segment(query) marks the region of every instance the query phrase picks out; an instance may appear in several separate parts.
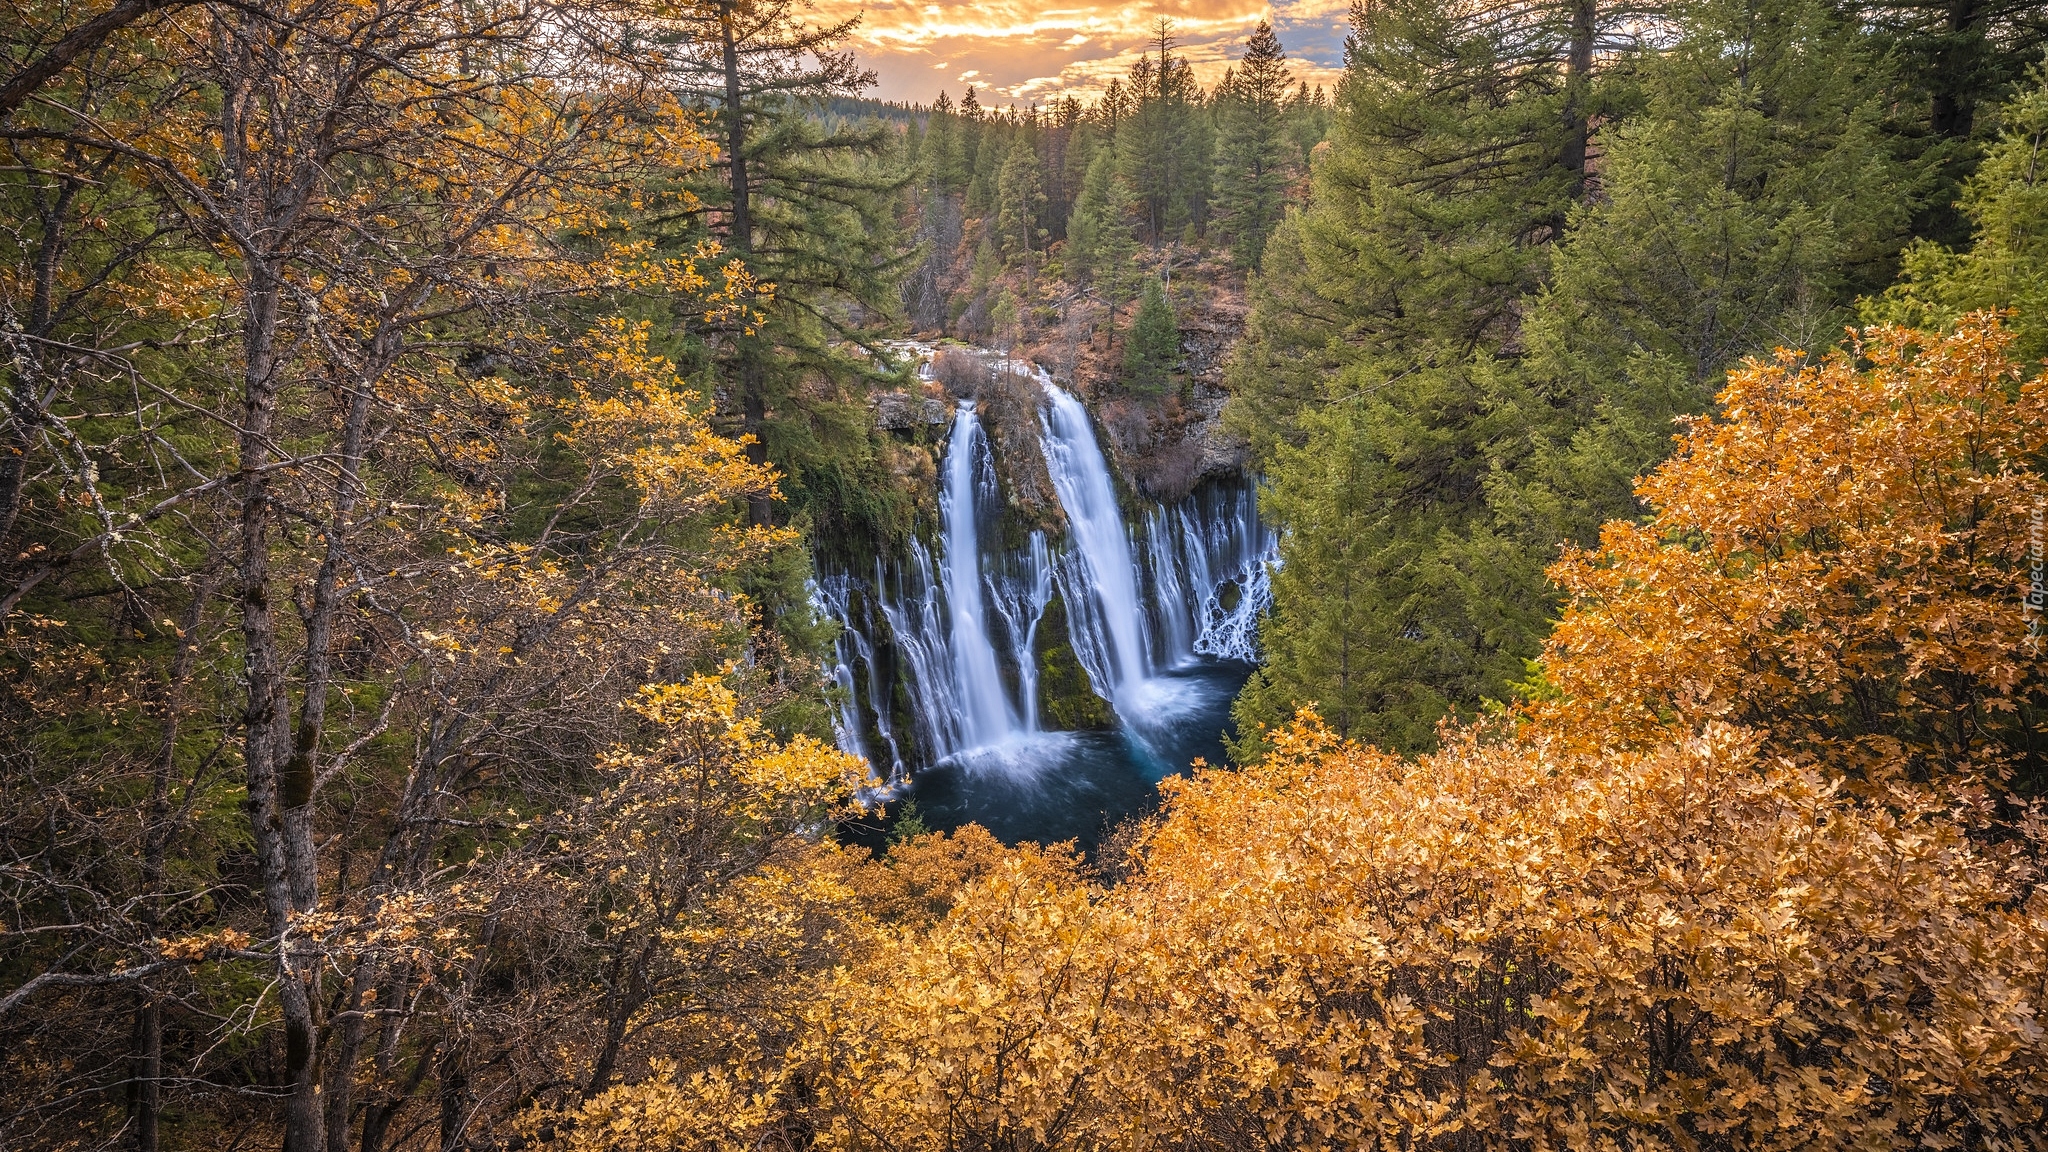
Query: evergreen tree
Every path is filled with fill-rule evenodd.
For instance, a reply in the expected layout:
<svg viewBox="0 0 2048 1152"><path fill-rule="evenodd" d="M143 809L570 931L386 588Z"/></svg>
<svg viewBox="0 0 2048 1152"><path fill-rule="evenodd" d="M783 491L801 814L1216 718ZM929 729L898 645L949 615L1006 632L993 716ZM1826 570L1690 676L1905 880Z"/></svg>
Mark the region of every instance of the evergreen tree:
<svg viewBox="0 0 2048 1152"><path fill-rule="evenodd" d="M896 198L913 176L896 147L896 134L872 119L828 130L815 108L830 97L856 94L874 80L837 49L856 23L813 24L804 0L692 0L674 7L668 26L683 45L675 60L677 90L708 114L724 150L716 169L687 187L711 213L685 213L671 219L686 229L709 218L712 237L777 290L763 322L710 348L720 375L735 395L754 462L772 461L785 472L784 495L826 522L851 513L829 493L847 488L827 476L847 466L835 444L866 443L864 408L858 399L827 399L799 385L813 375L852 381L869 370L873 337L851 318L890 312L912 255L897 231ZM754 498L749 512L754 523L769 523L773 513L765 496ZM866 522L859 530L886 537L880 526Z"/></svg>
<svg viewBox="0 0 2048 1152"><path fill-rule="evenodd" d="M1086 170L1086 157L1077 166L1072 153L1085 128L1084 107L1078 98L1070 95L1057 102L1050 110L1043 153L1046 199L1042 212L1045 224L1053 240L1062 237Z"/></svg>
<svg viewBox="0 0 2048 1152"><path fill-rule="evenodd" d="M1105 138L1112 140L1119 129L1132 113L1134 106L1133 97L1120 78L1112 77L1096 109L1097 117L1105 132Z"/></svg>
<svg viewBox="0 0 2048 1152"><path fill-rule="evenodd" d="M1524 331L1527 385L1503 400L1535 434L1520 466L1498 472L1493 496L1502 523L1520 523L1535 549L1564 538L1591 545L1602 521L1636 514L1631 481L1665 455L1674 415L1704 410L1727 371L1743 358L1781 347L1819 351L1837 341L1855 295L1887 282L1911 218L1915 172L1897 160L1883 132L1886 105L1897 95L1872 41L1822 0L1707 0L1674 6L1670 17L1675 39L1625 62L1641 109L1603 133L1602 199L1580 211L1555 258L1552 282L1532 305Z"/></svg>
<svg viewBox="0 0 2048 1152"><path fill-rule="evenodd" d="M1099 150L1085 177L1081 194L1068 227L1067 258L1068 276L1078 283L1092 284L1113 309L1126 299L1137 245L1128 222L1132 211L1131 200L1117 170L1116 156L1109 148Z"/></svg>
<svg viewBox="0 0 2048 1152"><path fill-rule="evenodd" d="M1155 28L1154 54L1141 57L1131 68L1129 89L1136 103L1116 127L1115 138L1121 171L1141 206L1148 240L1155 246L1188 225L1203 223L1207 208L1212 137L1202 106L1202 94L1186 58L1172 55L1171 23L1161 17Z"/></svg>
<svg viewBox="0 0 2048 1152"><path fill-rule="evenodd" d="M1232 756L1247 763L1264 751L1258 723L1270 723L1290 707L1312 703L1327 723L1354 738L1396 748L1426 745L1436 720L1459 701L1460 665L1471 654L1451 630L1425 623L1442 617L1433 601L1446 593L1445 573L1431 555L1436 533L1462 534L1454 508L1438 500L1406 504L1399 496L1408 482L1389 450L1401 447L1380 412L1336 405L1303 414L1304 444L1281 444L1269 462L1262 514L1285 527L1284 562L1273 574L1275 609L1261 625L1261 643L1269 659L1251 678L1235 705L1239 733Z"/></svg>
<svg viewBox="0 0 2048 1152"><path fill-rule="evenodd" d="M997 199L997 225L1001 246L1006 253L1028 256L1037 246L1039 214L1047 199L1041 183L1041 160L1034 145L1035 132L1025 128L1014 135L998 178Z"/></svg>
<svg viewBox="0 0 2048 1152"><path fill-rule="evenodd" d="M1278 494L1269 511L1281 529L1283 566L1264 670L1239 699L1240 728L1256 746L1258 725L1284 719L1299 704L1357 690L1362 669L1381 679L1337 723L1346 735L1404 746L1424 740L1445 707L1475 708L1486 695L1502 695L1542 636L1551 600L1541 572L1549 557L1501 533L1487 495L1494 460L1517 461L1525 431L1491 401L1517 352L1517 318L1548 272L1549 245L1583 192L1589 97L1582 80L1600 18L1575 19L1573 5L1476 8L1425 0L1392 0L1355 9L1331 152L1316 168L1311 207L1277 227L1252 286L1249 329L1230 366L1231 421L1252 439ZM1375 559L1366 581L1331 566L1354 565L1366 540ZM1353 543L1319 540L1326 524L1343 524Z"/></svg>
<svg viewBox="0 0 2048 1152"><path fill-rule="evenodd" d="M979 121L972 174L965 196L965 209L970 216L988 216L996 211L1000 170L1008 155L1008 147L1012 133L1009 125L994 116Z"/></svg>
<svg viewBox="0 0 2048 1152"><path fill-rule="evenodd" d="M1865 301L1865 320L1947 330L1969 311L2012 309L2007 325L2016 338L2010 354L2021 363L2036 364L2048 356L2048 160L2048 64L2036 65L2029 86L2000 110L2001 137L1966 188L1960 207L1975 227L1975 242L1966 250L1954 251L1928 240L1917 243L1906 253L1901 281L1880 299Z"/></svg>
<svg viewBox="0 0 2048 1152"><path fill-rule="evenodd" d="M1256 267L1282 208L1285 101L1289 76L1280 42L1267 22L1261 21L1248 41L1244 56L1217 91L1216 200L1214 211L1231 242L1233 259L1243 268Z"/></svg>
<svg viewBox="0 0 2048 1152"><path fill-rule="evenodd" d="M1142 395L1155 395L1165 391L1180 356L1178 324L1158 278L1146 277L1138 310L1125 343L1123 359L1123 380L1129 391Z"/></svg>
<svg viewBox="0 0 2048 1152"><path fill-rule="evenodd" d="M957 192L964 189L971 174L966 158L964 132L953 105L947 94L942 90L934 104L923 147L924 167L937 190Z"/></svg>
<svg viewBox="0 0 2048 1152"><path fill-rule="evenodd" d="M1324 91L1319 85L1311 92L1305 80L1288 100L1284 114L1285 138L1289 147L1289 161L1305 171L1310 167L1314 149L1328 138L1332 122L1332 109Z"/></svg>

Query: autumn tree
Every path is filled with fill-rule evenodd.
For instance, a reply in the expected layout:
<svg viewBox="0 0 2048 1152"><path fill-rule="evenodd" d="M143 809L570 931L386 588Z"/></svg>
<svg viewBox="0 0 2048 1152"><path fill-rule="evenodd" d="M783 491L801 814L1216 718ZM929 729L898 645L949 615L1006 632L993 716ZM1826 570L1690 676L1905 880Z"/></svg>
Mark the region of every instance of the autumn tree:
<svg viewBox="0 0 2048 1152"><path fill-rule="evenodd" d="M1734 371L1716 401L1722 416L1694 420L1673 458L1641 483L1638 493L1655 512L1646 523L1609 523L1596 550L1570 553L1551 573L1572 598L1544 653L1532 709L1545 726L1580 739L1635 747L1719 717L1754 726L1774 753L1864 773L1977 774L2040 786L2048 686L2018 601L2039 543L2028 517L2048 496L2037 461L2048 442L2048 390L2008 357L2012 336L1980 315L1945 337L1889 328L1868 330L1850 347L1811 365L1790 353Z"/></svg>
<svg viewBox="0 0 2048 1152"><path fill-rule="evenodd" d="M775 483L707 425L704 403L648 345L649 326L590 312L624 296L691 299L698 325L758 323L753 281L709 250L664 259L617 230L654 177L702 166L713 154L667 89L659 60L613 38L637 9L505 4L473 9L457 24L431 3L372 9L315 0L286 11L188 10L150 53L87 68L76 82L91 98L13 121L5 135L33 175L11 193L45 205L21 257L58 263L60 329L80 365L38 395L48 416L8 430L23 450L7 552L8 708L23 737L9 771L8 832L66 826L6 881L16 923L40 927L6 946L13 987L0 1005L11 1065L76 1063L81 1081L11 1076L8 1091L23 1125L84 1121L124 1083L132 1129L153 1143L166 1084L259 1085L279 1102L274 1130L289 1149L379 1148L412 1111L439 1112L444 1143L495 1123L486 1100L520 1076L554 994L487 1006L478 967L506 957L505 909L532 889L503 855L534 808L568 802L599 751L634 737L615 705L638 685L727 667L750 622L726 586L733 571L791 543L786 534L723 527L729 508ZM95 1014L110 991L135 1022L135 1047L120 1060L45 1025L55 1005ZM139 870L106 869L107 832L133 837ZM106 696L104 688L161 659L143 698ZM85 812L123 812L140 795L147 816L133 834ZM95 745L108 774L68 774L66 758ZM132 651L97 659L109 622ZM111 617L89 607L110 593L127 607ZM68 663L89 674L53 681L43 670ZM195 1026L216 1040L179 1050Z"/></svg>

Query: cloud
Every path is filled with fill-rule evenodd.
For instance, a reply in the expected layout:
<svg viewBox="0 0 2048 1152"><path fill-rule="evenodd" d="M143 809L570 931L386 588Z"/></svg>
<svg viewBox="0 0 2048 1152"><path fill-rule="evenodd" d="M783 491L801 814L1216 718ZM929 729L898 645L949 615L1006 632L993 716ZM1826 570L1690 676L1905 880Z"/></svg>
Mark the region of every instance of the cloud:
<svg viewBox="0 0 2048 1152"><path fill-rule="evenodd" d="M1056 0L1042 5L1015 0L970 0L964 3L931 4L913 0L817 0L820 16L834 20L859 13L863 18L847 45L880 77L873 96L924 103L938 95L929 73L957 67L960 82L975 81L984 105L1043 103L1069 93L1090 99L1146 51L1156 19L1163 14L1172 22L1172 32L1203 85L1213 85L1242 50L1243 39L1260 19L1270 19L1287 47L1295 78L1329 86L1336 79L1348 0L1287 0L1271 5L1250 0L1171 0L1150 4Z"/></svg>

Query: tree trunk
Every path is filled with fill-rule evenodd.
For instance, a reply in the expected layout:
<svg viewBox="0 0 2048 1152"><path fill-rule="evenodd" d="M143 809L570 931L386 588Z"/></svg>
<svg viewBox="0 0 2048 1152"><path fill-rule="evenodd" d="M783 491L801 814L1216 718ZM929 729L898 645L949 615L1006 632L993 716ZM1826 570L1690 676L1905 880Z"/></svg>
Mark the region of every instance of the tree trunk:
<svg viewBox="0 0 2048 1152"><path fill-rule="evenodd" d="M1573 0L1570 16L1570 38L1568 47L1563 144L1559 160L1561 165L1572 174L1572 197L1574 201L1582 200L1586 190L1591 108L1590 93L1597 22L1595 0ZM1553 229L1554 236L1562 235L1565 220L1558 220Z"/></svg>
<svg viewBox="0 0 2048 1152"><path fill-rule="evenodd" d="M729 242L733 252L743 258L752 254L750 186L746 163L746 134L735 24L736 6L729 4L721 8L720 23L731 216ZM761 439L765 424L765 367L750 353L742 358L738 383L744 418L743 430L755 439L745 447L746 459L757 466L767 464L766 448ZM748 501L749 524L769 527L773 517L772 503L766 494L755 494Z"/></svg>
<svg viewBox="0 0 2048 1152"><path fill-rule="evenodd" d="M239 550L236 565L247 694L243 721L247 799L269 935L278 941L279 1001L285 1036L285 1109L284 1152L325 1152L324 1117L319 1098L321 1076L317 962L292 955L294 915L314 910L316 895L309 798L282 793L282 773L291 745L286 675L273 605L269 554L271 433L277 405L277 340L283 279L277 267L252 259L244 331L244 407L240 439Z"/></svg>
<svg viewBox="0 0 2048 1152"><path fill-rule="evenodd" d="M128 1110L135 1152L158 1152L161 1098L162 1046L162 1011L152 990L145 984L136 988L135 1039L130 1063Z"/></svg>
<svg viewBox="0 0 2048 1152"><path fill-rule="evenodd" d="M1973 133L1975 104L1973 86L1978 82L1981 57L1985 44L1982 0L1951 0L1946 12L1945 33L1934 59L1934 90L1932 94L1930 124L1935 133L1950 139L1965 139Z"/></svg>

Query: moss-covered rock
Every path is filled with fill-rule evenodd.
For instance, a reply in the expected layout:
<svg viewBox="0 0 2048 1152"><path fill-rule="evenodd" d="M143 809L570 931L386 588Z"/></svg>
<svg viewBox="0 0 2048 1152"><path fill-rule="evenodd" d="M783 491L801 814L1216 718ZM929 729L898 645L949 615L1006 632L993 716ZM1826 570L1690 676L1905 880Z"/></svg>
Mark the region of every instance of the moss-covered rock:
<svg viewBox="0 0 2048 1152"><path fill-rule="evenodd" d="M1038 668L1038 706L1042 723L1049 728L1059 730L1098 730L1113 727L1114 716L1107 702L1094 693L1088 676L1072 648L1063 599L1055 595L1048 604L1035 635L1034 651Z"/></svg>

